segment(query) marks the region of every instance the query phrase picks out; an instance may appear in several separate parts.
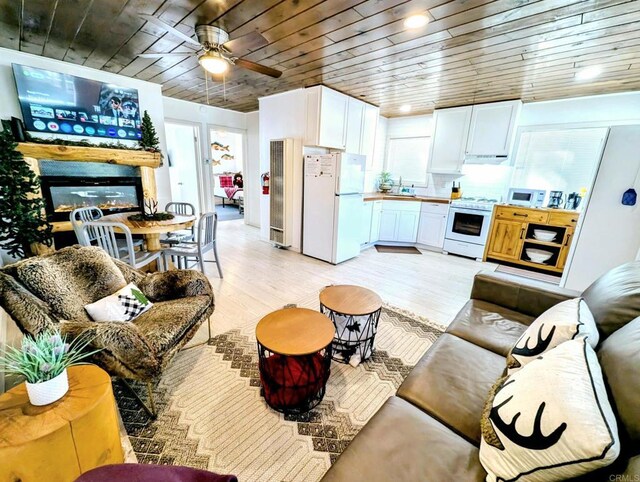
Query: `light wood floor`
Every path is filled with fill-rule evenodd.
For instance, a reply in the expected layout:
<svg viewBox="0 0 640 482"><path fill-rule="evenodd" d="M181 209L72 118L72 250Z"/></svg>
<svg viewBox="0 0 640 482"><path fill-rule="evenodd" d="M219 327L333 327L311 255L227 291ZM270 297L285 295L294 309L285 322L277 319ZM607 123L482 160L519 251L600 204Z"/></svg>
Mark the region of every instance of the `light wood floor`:
<svg viewBox="0 0 640 482"><path fill-rule="evenodd" d="M468 299L474 274L482 270L495 270L497 265L426 251L422 255L378 253L375 249L367 249L359 257L336 266L286 250L280 250L259 239L259 230L244 224L240 220L218 223L219 252L224 276L220 281L213 263L207 263L206 271L216 294L216 308L211 320L213 333L217 334L258 320L267 313L291 303L308 304L310 299L316 298L320 289L330 284L354 284L367 287L377 292L386 303L414 312L445 327ZM193 341L197 343L206 340L207 327L203 326Z"/></svg>

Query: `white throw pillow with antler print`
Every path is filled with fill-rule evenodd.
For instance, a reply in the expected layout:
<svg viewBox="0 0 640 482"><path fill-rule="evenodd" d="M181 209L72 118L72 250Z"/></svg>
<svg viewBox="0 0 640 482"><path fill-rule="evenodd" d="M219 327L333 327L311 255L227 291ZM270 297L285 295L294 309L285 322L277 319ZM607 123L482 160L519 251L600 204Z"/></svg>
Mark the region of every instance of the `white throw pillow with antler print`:
<svg viewBox="0 0 640 482"><path fill-rule="evenodd" d="M575 298L560 303L550 308L539 316L527 329L518 340L507 356L508 373L512 373L540 355L566 341L582 337L586 338L593 349L597 346L599 335L593 316L586 303L582 298Z"/></svg>
<svg viewBox="0 0 640 482"><path fill-rule="evenodd" d="M620 448L616 420L610 405L597 356L584 337L568 341L545 353L519 370L499 381L486 404L482 420L482 438L480 448L480 460L487 473L486 481L552 481L570 479L610 464L619 456Z"/></svg>

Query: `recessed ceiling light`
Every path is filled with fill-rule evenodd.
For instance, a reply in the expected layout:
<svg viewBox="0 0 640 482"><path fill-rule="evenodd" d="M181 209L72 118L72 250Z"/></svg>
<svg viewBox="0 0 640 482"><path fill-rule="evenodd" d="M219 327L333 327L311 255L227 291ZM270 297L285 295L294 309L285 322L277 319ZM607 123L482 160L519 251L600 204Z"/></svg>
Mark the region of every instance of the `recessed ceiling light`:
<svg viewBox="0 0 640 482"><path fill-rule="evenodd" d="M400 106L400 111L404 113L407 113L411 111L411 105L407 104Z"/></svg>
<svg viewBox="0 0 640 482"><path fill-rule="evenodd" d="M415 14L417 15L412 15L406 18L404 22L404 26L409 29L416 29L425 26L429 21L428 17L424 14Z"/></svg>
<svg viewBox="0 0 640 482"><path fill-rule="evenodd" d="M575 74L575 80L587 80L592 79L596 77L601 74L602 68L597 65L586 67Z"/></svg>

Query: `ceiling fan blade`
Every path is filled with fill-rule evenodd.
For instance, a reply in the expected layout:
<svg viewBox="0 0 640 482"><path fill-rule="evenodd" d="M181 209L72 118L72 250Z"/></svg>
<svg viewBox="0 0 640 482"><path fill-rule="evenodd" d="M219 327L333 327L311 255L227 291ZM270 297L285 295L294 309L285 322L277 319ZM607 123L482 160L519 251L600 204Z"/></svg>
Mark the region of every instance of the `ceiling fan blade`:
<svg viewBox="0 0 640 482"><path fill-rule="evenodd" d="M279 78L282 74L282 72L272 68L256 63L243 59L236 59L234 63L238 66L261 74L267 75L274 78Z"/></svg>
<svg viewBox="0 0 640 482"><path fill-rule="evenodd" d="M169 33L173 35L178 37L184 41L194 45L200 47L200 43L187 35L154 16L145 14L138 14L139 17L165 30Z"/></svg>
<svg viewBox="0 0 640 482"><path fill-rule="evenodd" d="M231 40L222 45L224 48L231 52L236 56L241 56L265 46L269 43L267 39L257 31L253 31L250 33Z"/></svg>
<svg viewBox="0 0 640 482"><path fill-rule="evenodd" d="M173 52L169 53L145 53L139 54L136 56L143 58L157 58L174 57L178 57L180 56L185 57L190 55L194 55L197 53L193 52Z"/></svg>

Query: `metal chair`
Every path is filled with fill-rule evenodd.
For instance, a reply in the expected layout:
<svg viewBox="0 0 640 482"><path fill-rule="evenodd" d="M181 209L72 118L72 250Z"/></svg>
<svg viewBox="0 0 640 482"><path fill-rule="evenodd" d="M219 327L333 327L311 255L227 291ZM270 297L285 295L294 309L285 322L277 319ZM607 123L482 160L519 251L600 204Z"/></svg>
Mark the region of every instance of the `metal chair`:
<svg viewBox="0 0 640 482"><path fill-rule="evenodd" d="M87 230L83 237L82 228L83 224L87 222L96 221L100 220L103 216L102 211L97 207L92 206L88 207L77 208L70 213L70 221L79 244L85 246L95 245L96 239L96 234L91 230ZM125 251L126 255L127 246L126 239L119 236L116 240L120 251ZM133 247L142 247L143 243L143 239L133 239Z"/></svg>
<svg viewBox="0 0 640 482"><path fill-rule="evenodd" d="M107 252L111 257L124 262L136 269L140 269L154 261L158 261L158 265L159 271L164 271L164 260L162 256L162 251L148 252L150 251L135 251L133 245L132 233L125 224L116 222L88 221L82 225L82 235L87 244L90 235L95 236L95 240L98 246ZM126 251L119 249L116 237L116 229L123 234L126 242Z"/></svg>
<svg viewBox="0 0 640 482"><path fill-rule="evenodd" d="M223 278L221 267L217 250L216 236L218 220L217 212L209 212L201 215L198 221L196 229L196 242L185 242L163 250L165 262L165 266L168 266L168 258L171 257L178 260L178 268L186 268L189 260L195 260L199 265L201 272L205 273L204 262L215 262L220 278ZM212 250L215 259L211 260L204 259L204 255Z"/></svg>
<svg viewBox="0 0 640 482"><path fill-rule="evenodd" d="M194 241L195 235L194 227L192 226L191 228L167 233L167 236L161 240L161 243L175 245L184 242L190 242ZM189 203L183 202L170 202L165 207L165 211L174 214L188 216L193 216L196 212L195 206Z"/></svg>

